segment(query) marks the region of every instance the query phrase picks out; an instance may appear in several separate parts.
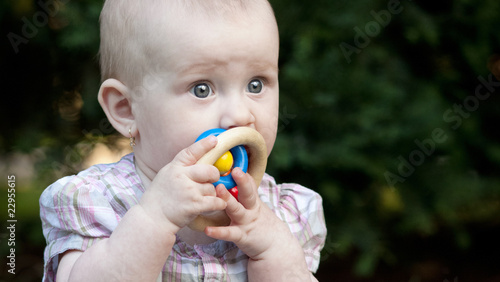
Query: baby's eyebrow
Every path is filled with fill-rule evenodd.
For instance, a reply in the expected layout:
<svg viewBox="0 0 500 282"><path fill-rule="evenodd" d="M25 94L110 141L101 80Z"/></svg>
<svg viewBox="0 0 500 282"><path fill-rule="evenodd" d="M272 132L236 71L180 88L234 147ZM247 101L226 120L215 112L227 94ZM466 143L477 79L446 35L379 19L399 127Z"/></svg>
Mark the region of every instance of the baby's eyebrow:
<svg viewBox="0 0 500 282"><path fill-rule="evenodd" d="M249 65L256 70L265 71L267 70L276 71L277 73L278 69L277 61L276 63L266 62L262 61L264 62L255 62Z"/></svg>
<svg viewBox="0 0 500 282"><path fill-rule="evenodd" d="M182 76L183 75L187 75L191 74L212 72L219 68L223 68L227 66L230 62L218 61L216 62L199 63L189 64L185 65L179 68L178 74ZM256 61L247 63L247 68L256 72L271 71L278 71L277 63L273 63L265 61Z"/></svg>
<svg viewBox="0 0 500 282"><path fill-rule="evenodd" d="M214 71L216 68L227 65L227 63L219 62L221 63L202 63L188 64L183 66L179 69L178 74L183 75L185 75L193 73L201 73Z"/></svg>

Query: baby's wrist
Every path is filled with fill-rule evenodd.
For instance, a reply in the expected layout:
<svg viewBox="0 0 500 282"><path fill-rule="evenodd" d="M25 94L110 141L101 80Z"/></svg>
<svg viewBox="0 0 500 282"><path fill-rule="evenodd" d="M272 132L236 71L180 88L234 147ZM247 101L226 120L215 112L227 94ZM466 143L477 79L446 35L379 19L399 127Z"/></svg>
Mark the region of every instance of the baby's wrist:
<svg viewBox="0 0 500 282"><path fill-rule="evenodd" d="M175 235L180 229L178 226L168 220L168 218L162 213L161 209L150 207L141 203L133 207L140 209L141 216L145 219L143 220L150 222L159 231L162 236L169 235L173 236L175 239Z"/></svg>
<svg viewBox="0 0 500 282"><path fill-rule="evenodd" d="M311 275L306 263L303 253L290 254L289 252L282 252L265 257L259 260L249 259L248 268L249 281L287 281L285 282L294 281L310 281ZM263 272L267 275L262 276Z"/></svg>
<svg viewBox="0 0 500 282"><path fill-rule="evenodd" d="M261 260L270 263L284 264L289 263L292 267L298 263L303 262L305 263L305 257L304 252L302 247L298 241L294 236L288 229L285 225L286 230L282 231L281 236L275 238L267 249L258 255L250 258L256 261Z"/></svg>
<svg viewBox="0 0 500 282"><path fill-rule="evenodd" d="M258 259L254 258L250 258L248 265L248 269L249 281L287 281L311 281L311 274L307 266L303 249L297 241L291 242L287 245L284 239L283 243L274 244L271 248L262 253ZM262 276L263 272L267 275Z"/></svg>

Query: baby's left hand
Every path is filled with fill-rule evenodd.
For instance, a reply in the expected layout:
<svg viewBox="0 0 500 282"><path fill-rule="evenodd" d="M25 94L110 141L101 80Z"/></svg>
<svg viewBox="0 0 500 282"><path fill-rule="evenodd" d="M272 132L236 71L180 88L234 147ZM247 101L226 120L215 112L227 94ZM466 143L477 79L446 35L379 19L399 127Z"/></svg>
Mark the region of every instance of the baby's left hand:
<svg viewBox="0 0 500 282"><path fill-rule="evenodd" d="M231 225L223 227L207 227L204 232L212 238L234 242L250 259L248 267L249 279L253 278L258 281L282 281L290 281L290 275L284 275L292 273L300 281L307 281L302 278L311 276L305 262L303 250L298 241L291 232L286 224L277 217L270 208L260 200L254 180L249 174L245 174L240 168L234 168L232 175L238 187L238 196L239 202L229 193L223 185L217 185L216 190L217 196L227 202L226 214L231 218Z"/></svg>

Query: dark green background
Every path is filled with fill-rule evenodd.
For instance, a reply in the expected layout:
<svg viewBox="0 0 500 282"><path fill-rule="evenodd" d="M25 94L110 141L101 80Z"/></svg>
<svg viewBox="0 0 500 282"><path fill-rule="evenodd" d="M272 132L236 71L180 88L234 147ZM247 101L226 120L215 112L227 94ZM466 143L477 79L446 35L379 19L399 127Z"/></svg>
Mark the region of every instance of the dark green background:
<svg viewBox="0 0 500 282"><path fill-rule="evenodd" d="M298 182L317 191L323 196L328 235L317 276L323 281L500 281L498 259L500 227L500 86L487 67L489 58L500 53L500 4L499 0L391 1L381 0L325 1L272 0L281 34L280 81L281 93L279 135L267 169L280 182ZM17 274L15 278L7 274L4 263L7 255L6 228L0 231L1 245L2 279L21 281L41 281L43 240L38 212L38 197L45 187L63 175L78 172L80 161L98 141L112 146L116 138L96 100L100 80L96 56L98 48L98 18L102 1L43 1L9 0L0 2L2 87L0 155L1 185L2 226L6 222L7 176L15 170L17 178L16 207L17 224L16 237ZM39 3L52 4L47 11ZM352 53L344 54L342 48Z"/></svg>

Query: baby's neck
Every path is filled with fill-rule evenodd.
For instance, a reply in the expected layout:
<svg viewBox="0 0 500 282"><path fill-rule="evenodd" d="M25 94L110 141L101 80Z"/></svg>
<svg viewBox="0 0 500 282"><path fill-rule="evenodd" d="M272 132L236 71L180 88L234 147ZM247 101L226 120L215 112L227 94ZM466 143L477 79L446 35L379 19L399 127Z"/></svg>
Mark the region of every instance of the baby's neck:
<svg viewBox="0 0 500 282"><path fill-rule="evenodd" d="M202 232L196 231L193 230L188 227L183 227L185 228L180 229L178 233L177 234L183 242L187 243L188 245L193 246L199 244L209 244L214 242L217 240L207 236L207 235Z"/></svg>

